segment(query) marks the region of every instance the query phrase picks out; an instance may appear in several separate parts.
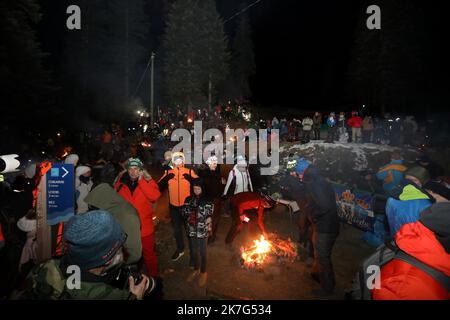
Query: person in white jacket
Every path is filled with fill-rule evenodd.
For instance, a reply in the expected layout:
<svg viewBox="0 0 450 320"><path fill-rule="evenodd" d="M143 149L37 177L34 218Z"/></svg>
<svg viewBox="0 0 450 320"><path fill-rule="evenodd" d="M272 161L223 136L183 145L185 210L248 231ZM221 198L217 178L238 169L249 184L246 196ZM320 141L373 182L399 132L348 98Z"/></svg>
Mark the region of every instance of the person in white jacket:
<svg viewBox="0 0 450 320"><path fill-rule="evenodd" d="M244 192L253 191L253 188L250 175L248 171L247 162L242 156L237 156L237 163L230 172L227 181L223 194L224 198L228 193L231 185L234 184L234 190L232 189L233 194Z"/></svg>
<svg viewBox="0 0 450 320"><path fill-rule="evenodd" d="M302 123L303 129L303 139L307 141L308 143L310 140L310 134L312 130L314 122L313 123L313 119L308 116L307 116L303 119Z"/></svg>
<svg viewBox="0 0 450 320"><path fill-rule="evenodd" d="M84 200L87 195L88 195L92 188L93 184L91 177L91 168L87 166L80 166L76 168L75 175L75 186L78 196L76 200L77 204L77 208L76 213L79 214L87 212L89 209L88 204Z"/></svg>

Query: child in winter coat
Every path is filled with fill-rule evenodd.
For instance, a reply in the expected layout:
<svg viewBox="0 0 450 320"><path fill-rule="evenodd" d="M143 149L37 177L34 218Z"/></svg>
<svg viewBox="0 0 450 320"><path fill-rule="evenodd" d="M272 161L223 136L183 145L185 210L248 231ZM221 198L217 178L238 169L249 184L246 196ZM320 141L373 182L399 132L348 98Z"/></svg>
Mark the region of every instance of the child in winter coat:
<svg viewBox="0 0 450 320"><path fill-rule="evenodd" d="M202 182L198 179L192 183L192 195L185 199L185 203L182 209L182 214L186 224L187 234L189 239L190 259L190 265L192 272L187 279L189 283L199 276L198 283L201 288L206 285L207 277L206 267L207 257L207 241L212 229L212 216L214 209L213 202L208 199L204 194Z"/></svg>

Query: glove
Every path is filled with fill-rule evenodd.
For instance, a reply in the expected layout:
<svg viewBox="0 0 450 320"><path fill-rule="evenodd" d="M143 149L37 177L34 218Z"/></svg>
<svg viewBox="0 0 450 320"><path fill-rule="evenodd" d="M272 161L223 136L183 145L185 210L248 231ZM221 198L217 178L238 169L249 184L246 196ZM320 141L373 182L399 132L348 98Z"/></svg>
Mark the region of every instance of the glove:
<svg viewBox="0 0 450 320"><path fill-rule="evenodd" d="M171 173L166 176L167 180L167 181L172 179L176 176L175 175L174 173Z"/></svg>
<svg viewBox="0 0 450 320"><path fill-rule="evenodd" d="M195 180L193 177L188 174L184 173L186 174L183 174L183 177L191 183Z"/></svg>
<svg viewBox="0 0 450 320"><path fill-rule="evenodd" d="M174 178L175 176L175 174L173 173L169 173L171 174L166 175L163 179L158 182L158 186L160 190L165 190L168 186L168 181Z"/></svg>

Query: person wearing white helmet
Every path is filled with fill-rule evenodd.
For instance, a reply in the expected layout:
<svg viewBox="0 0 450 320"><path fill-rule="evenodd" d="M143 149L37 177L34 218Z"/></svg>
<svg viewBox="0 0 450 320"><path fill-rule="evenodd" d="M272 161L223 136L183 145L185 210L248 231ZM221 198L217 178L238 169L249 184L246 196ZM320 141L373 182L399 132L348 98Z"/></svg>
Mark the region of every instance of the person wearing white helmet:
<svg viewBox="0 0 450 320"><path fill-rule="evenodd" d="M239 193L244 192L253 191L252 181L250 175L248 171L248 167L247 162L243 156L237 156L237 163L230 172L228 178L223 194L223 197L226 197L229 191L232 189L233 195Z"/></svg>

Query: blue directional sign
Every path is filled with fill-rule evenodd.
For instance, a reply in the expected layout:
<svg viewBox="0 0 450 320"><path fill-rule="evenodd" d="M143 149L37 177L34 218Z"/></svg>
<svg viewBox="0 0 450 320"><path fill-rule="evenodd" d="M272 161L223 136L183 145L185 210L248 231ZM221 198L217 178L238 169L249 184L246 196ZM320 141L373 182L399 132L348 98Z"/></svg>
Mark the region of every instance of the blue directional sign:
<svg viewBox="0 0 450 320"><path fill-rule="evenodd" d="M64 222L74 215L74 166L71 164L53 164L51 169L47 172L46 177L47 219L47 225L55 225L61 222Z"/></svg>

